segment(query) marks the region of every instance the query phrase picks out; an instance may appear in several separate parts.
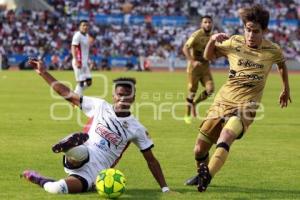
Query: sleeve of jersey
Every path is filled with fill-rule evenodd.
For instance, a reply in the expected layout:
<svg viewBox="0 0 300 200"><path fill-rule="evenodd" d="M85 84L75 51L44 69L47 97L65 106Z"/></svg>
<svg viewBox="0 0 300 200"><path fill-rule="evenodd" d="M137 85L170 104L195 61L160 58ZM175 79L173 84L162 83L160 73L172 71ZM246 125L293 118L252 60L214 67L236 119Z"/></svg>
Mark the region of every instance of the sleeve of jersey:
<svg viewBox="0 0 300 200"><path fill-rule="evenodd" d="M197 31L193 33L188 39L185 44L185 46L188 46L186 47L191 48L196 40L199 34L198 35L199 31Z"/></svg>
<svg viewBox="0 0 300 200"><path fill-rule="evenodd" d="M146 130L145 128L141 128L137 130L136 135L137 135L135 139L133 141L134 144L139 148L141 152L145 152L145 151L149 150L154 147L154 145L152 141L147 134Z"/></svg>
<svg viewBox="0 0 300 200"><path fill-rule="evenodd" d="M83 96L80 99L80 106L81 110L85 113L85 115L89 117L93 117L94 116L97 109L98 108L103 104L104 100L96 98Z"/></svg>
<svg viewBox="0 0 300 200"><path fill-rule="evenodd" d="M226 40L221 43L216 43L216 57L219 58L217 57L227 56L230 50L232 41L232 36L230 39Z"/></svg>
<svg viewBox="0 0 300 200"><path fill-rule="evenodd" d="M79 45L80 41L80 34L77 33L79 32L76 32L73 37L72 40L72 45L76 45L74 46Z"/></svg>
<svg viewBox="0 0 300 200"><path fill-rule="evenodd" d="M277 48L275 52L274 53L274 63L276 63L276 64L285 62L285 58L283 54L282 50L277 44L276 46Z"/></svg>

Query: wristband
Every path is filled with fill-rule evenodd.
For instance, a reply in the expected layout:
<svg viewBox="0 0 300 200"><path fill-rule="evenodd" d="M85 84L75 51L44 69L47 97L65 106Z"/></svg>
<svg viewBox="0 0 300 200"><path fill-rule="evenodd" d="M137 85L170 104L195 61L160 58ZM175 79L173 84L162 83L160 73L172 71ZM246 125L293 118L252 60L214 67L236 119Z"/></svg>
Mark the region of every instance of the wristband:
<svg viewBox="0 0 300 200"><path fill-rule="evenodd" d="M163 193L168 192L170 191L169 187L165 186L166 187L162 187L161 189Z"/></svg>

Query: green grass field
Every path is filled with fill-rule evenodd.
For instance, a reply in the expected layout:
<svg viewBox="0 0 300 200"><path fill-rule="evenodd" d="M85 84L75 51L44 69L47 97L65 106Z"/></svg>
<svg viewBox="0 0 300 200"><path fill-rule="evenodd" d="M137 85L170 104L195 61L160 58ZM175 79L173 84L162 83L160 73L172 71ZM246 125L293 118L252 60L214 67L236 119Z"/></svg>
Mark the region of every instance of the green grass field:
<svg viewBox="0 0 300 200"><path fill-rule="evenodd" d="M108 85L112 84L112 79L121 76L132 76L137 78L138 88L135 111L141 121L148 129L155 144L154 152L161 164L170 187L178 193L168 194L162 194L158 185L152 177L141 154L135 146L131 145L116 168L124 172L127 178L127 192L119 199L167 199L171 200L214 199L300 199L300 105L300 74L291 74L290 79L293 102L287 109L281 109L278 104L278 98L281 87L281 82L278 74L271 74L266 87L263 102L265 109L263 119L254 123L242 140L236 142L232 147L228 161L221 171L213 180L206 193L198 193L195 187L187 187L183 185L184 180L195 173L193 147L200 121L195 119L192 125L187 125L182 121L173 119L172 114L178 117L184 116L183 95L185 93L186 83L185 73L132 73L110 72L101 74L108 79ZM98 193L92 192L74 195L55 195L49 194L37 186L29 183L19 178L19 174L25 169L35 169L44 175L59 179L65 176L60 155L52 153L50 146L68 134L82 129L77 120L85 122L86 118L70 107L61 99L52 97L48 85L33 71L22 72L2 71L0 75L0 117L1 121L0 160L0 199L24 200L61 199L99 199ZM103 77L95 77L93 86L86 91L86 95L99 95L103 94L105 84ZM60 80L68 81L74 84L73 72L54 72L53 75ZM217 90L226 79L226 73L218 72L214 74ZM106 98L111 103L111 87L108 87ZM204 116L207 104L199 108L200 115ZM212 102L211 98L206 102Z"/></svg>

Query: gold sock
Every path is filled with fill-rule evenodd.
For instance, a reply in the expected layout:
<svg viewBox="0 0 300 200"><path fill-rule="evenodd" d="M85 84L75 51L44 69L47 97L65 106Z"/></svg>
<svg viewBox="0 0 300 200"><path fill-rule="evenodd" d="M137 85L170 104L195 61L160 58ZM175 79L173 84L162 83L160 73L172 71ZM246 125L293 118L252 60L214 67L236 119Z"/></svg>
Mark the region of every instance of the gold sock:
<svg viewBox="0 0 300 200"><path fill-rule="evenodd" d="M217 148L212 156L208 165L209 170L210 174L212 177L221 169L225 162L228 156L229 152L228 150L222 147L217 147Z"/></svg>

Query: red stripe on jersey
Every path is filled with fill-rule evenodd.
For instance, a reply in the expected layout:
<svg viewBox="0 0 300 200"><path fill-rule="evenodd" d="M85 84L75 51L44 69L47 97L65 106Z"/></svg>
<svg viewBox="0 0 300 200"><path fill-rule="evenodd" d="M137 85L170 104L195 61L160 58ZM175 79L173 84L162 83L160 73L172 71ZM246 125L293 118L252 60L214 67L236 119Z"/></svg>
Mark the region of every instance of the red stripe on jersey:
<svg viewBox="0 0 300 200"><path fill-rule="evenodd" d="M76 57L79 64L82 65L82 53L80 44L76 46Z"/></svg>
<svg viewBox="0 0 300 200"><path fill-rule="evenodd" d="M115 167L121 158L123 154L129 146L130 144L130 142L128 142L123 150L120 155L112 165L111 168L114 168L114 165Z"/></svg>
<svg viewBox="0 0 300 200"><path fill-rule="evenodd" d="M91 119L90 117L85 125L84 124L83 131L84 133L88 133L92 124L93 120L93 117L91 117Z"/></svg>

